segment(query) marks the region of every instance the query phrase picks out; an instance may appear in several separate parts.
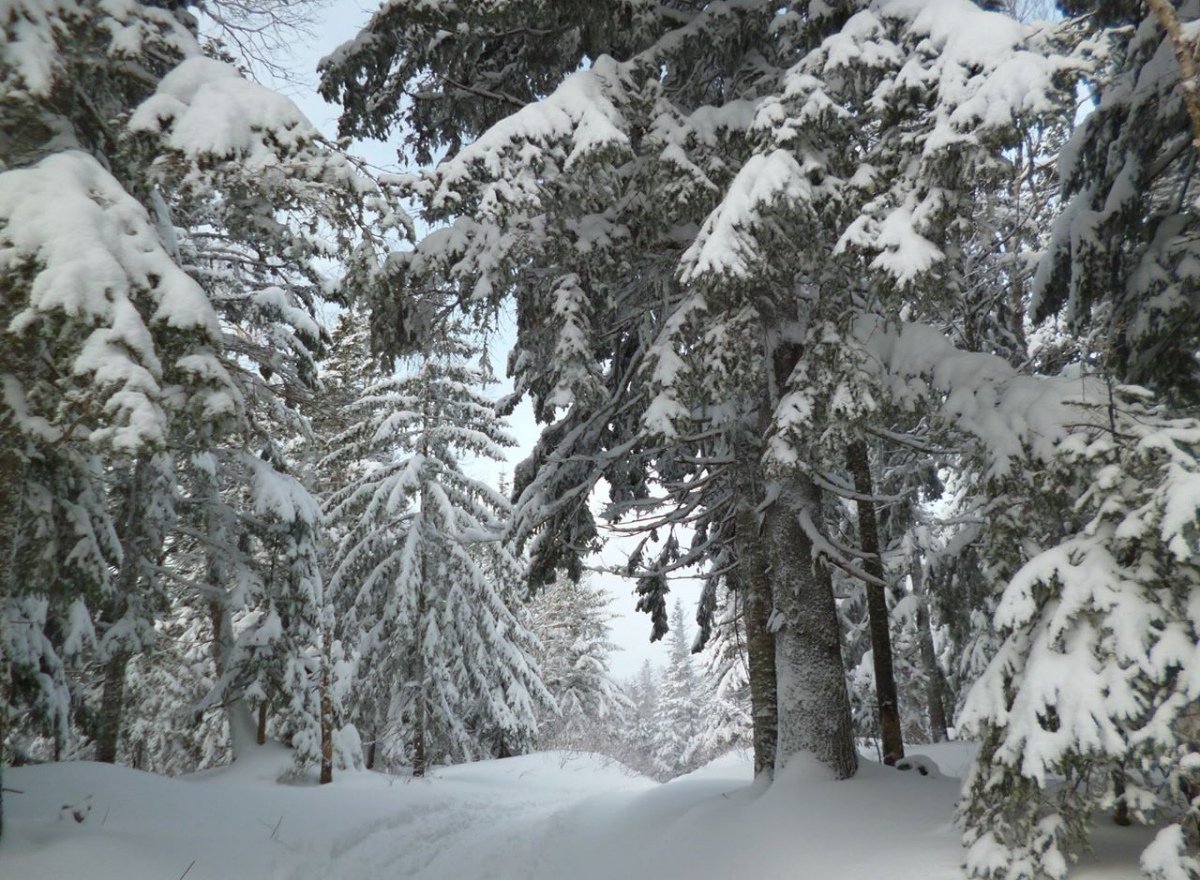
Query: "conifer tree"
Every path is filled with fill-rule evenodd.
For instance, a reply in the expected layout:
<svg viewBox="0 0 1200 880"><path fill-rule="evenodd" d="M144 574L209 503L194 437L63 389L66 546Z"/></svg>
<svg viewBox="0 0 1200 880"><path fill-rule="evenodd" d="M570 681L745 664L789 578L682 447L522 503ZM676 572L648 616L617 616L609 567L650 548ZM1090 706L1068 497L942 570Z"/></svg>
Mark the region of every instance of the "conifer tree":
<svg viewBox="0 0 1200 880"><path fill-rule="evenodd" d="M465 472L467 457L499 459L511 441L503 431L492 403L479 392L487 376L467 363L472 353L461 326L446 326L440 341L406 373L365 382L349 409L353 423L331 440L332 451L321 466L345 474L346 482L325 500L326 519L339 538L331 562L330 586L339 608L344 633L357 636L360 690L356 700L359 724L371 739L384 739L384 757L410 765L417 776L441 759L467 760L485 754L513 754L526 750L534 739L538 704L554 705L533 662L534 639L512 609L523 583L524 568L504 539L509 503L495 490Z"/></svg>
<svg viewBox="0 0 1200 880"><path fill-rule="evenodd" d="M690 641L687 631L681 602L677 600L673 605L669 646L669 659L663 674L658 698L653 759L656 774L663 778L670 778L684 774L698 766L698 740L701 734L701 692L690 650Z"/></svg>
<svg viewBox="0 0 1200 880"><path fill-rule="evenodd" d="M748 662L744 620L743 595L740 591L725 590L713 612L713 633L703 648L703 664L699 684L701 701L700 726L691 748L696 763L701 764L734 748L746 748L752 744L753 729Z"/></svg>
<svg viewBox="0 0 1200 880"><path fill-rule="evenodd" d="M878 581L823 538L822 494L846 494L844 449L871 427L884 389L861 386L862 360L849 326L860 312L927 315L964 287L960 257L978 186L1007 170L998 146L1015 136L1019 108L1050 112L1066 62L1023 50L1024 29L968 3L942 2L934 13L892 2L822 4L791 11L765 2L692 9L596 4L566 20L536 4L507 4L504 23L478 18L455 5L388 4L367 26L368 37L348 44L325 62L325 93L344 98L343 131L381 133L403 120L419 161L445 145L446 160L409 186L432 220L447 223L398 262L402 283L415 288L446 280L476 310L512 294L518 305L518 341L512 364L518 394L529 394L546 428L529 464L519 472L518 532L528 540L537 582L558 566L575 572L598 536L585 497L602 475L612 487L615 513L647 500L661 479L681 521L721 521L739 503L763 516L742 530L746 540L762 535L775 588L768 604L763 579L743 577L759 608L774 605L779 766L797 751L812 750L844 777L854 773L854 760L829 567L847 568ZM640 605L654 616L654 638L666 630L665 573L729 548L729 532L706 528L692 549L666 539L657 560L643 568ZM760 479L730 479L704 470L734 460L762 470ZM560 34L552 62L538 67L531 34ZM988 36L986 49L953 38L963 28ZM405 89L430 99L408 105L394 98ZM496 43L504 53L450 51ZM430 29L457 35L443 42L424 39ZM481 99L468 117L461 106L469 93ZM596 25L625 14L627 28Z"/></svg>
<svg viewBox="0 0 1200 880"><path fill-rule="evenodd" d="M608 622L612 616L608 609L608 593L584 580L576 582L561 577L545 589L530 609L529 628L540 644L537 656L543 682L555 701L556 711L545 709L538 714L538 747L600 751L612 750L610 744L604 742L602 733L619 728L633 707L629 699L611 677L608 658L616 646L610 641Z"/></svg>
<svg viewBox="0 0 1200 880"><path fill-rule="evenodd" d="M216 317L203 289L179 267L146 202L148 188L124 126L128 115L174 62L200 49L184 18L158 7L130 4L119 16L95 3L20 4L6 14L0 46L0 87L4 92L4 166L0 170L0 250L4 255L3 406L0 410L6 454L13 455L1 502L15 512L6 541L9 558L1 650L5 658L6 714L24 702L26 684L34 685L31 697L61 743L71 719L60 659L90 645L97 660L108 664L105 705L100 717L102 757L111 757L120 725L124 662L151 637L158 577L154 569L170 514L162 506L173 485L172 462L162 454L194 418L218 419L228 410L229 384L217 360L220 345ZM25 677L44 662L52 674ZM99 640L84 638L98 628Z"/></svg>
<svg viewBox="0 0 1200 880"><path fill-rule="evenodd" d="M648 660L643 663L637 676L628 686L633 708L625 734L624 748L621 757L623 762L631 768L653 778L658 774L654 764L654 748L657 737L658 708L660 692L659 676Z"/></svg>
<svg viewBox="0 0 1200 880"><path fill-rule="evenodd" d="M8 474L0 499L14 514L7 522L2 645L7 716L34 705L33 726L61 745L77 723L107 760L121 751L127 664L153 649L155 629L174 600L213 612L216 678L205 705L225 705L235 716L247 681L233 621L269 620L266 607L294 586L294 595L318 596L314 580L301 570L313 559L316 535L290 516L258 520L273 501L253 494L261 467L287 468L274 427L303 433L299 409L322 335L312 317L321 297L371 292L379 237L391 222L380 217L379 232L366 234L366 213L382 206L376 185L316 131L289 100L243 77L218 45L200 39L186 4L70 2L18 2L0 21L0 89L5 93L0 175L0 252L4 253L3 396L0 417ZM275 582L264 576L267 545L286 554L289 576ZM99 711L80 702L97 664L104 664ZM333 256L344 265L342 290L325 278L322 264ZM288 622L317 619L312 609L288 616ZM300 628L293 646L314 634ZM263 598L267 583L280 595Z"/></svg>
<svg viewBox="0 0 1200 880"><path fill-rule="evenodd" d="M1197 391L1197 309L1194 238L1197 215L1190 187L1197 157L1185 99L1192 85L1182 83L1174 48L1149 4L1134 2L1099 3L1075 0L1060 5L1077 17L1072 23L1081 56L1098 55L1088 82L1094 105L1059 153L1063 206L1053 224L1048 252L1038 267L1032 311L1042 320L1062 311L1095 361L1123 381L1148 387L1194 405ZM1190 1L1177 4L1178 19L1187 26L1200 14L1200 7Z"/></svg>

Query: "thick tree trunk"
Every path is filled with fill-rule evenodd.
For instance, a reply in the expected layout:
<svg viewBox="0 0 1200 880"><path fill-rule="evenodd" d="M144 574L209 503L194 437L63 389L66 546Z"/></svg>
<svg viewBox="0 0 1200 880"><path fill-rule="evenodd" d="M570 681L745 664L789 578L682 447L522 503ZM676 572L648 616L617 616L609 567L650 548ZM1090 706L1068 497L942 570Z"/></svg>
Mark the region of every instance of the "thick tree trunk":
<svg viewBox="0 0 1200 880"><path fill-rule="evenodd" d="M904 757L904 750L890 635L890 619L884 583L884 572L877 518L874 503L870 498L874 493L866 442L859 440L850 444L847 450L847 462L858 496L856 503L861 547L864 553L863 569L878 582L865 584L882 749L884 763L890 765Z"/></svg>
<svg viewBox="0 0 1200 880"><path fill-rule="evenodd" d="M841 633L829 571L813 562L811 541L797 517L806 505L819 523L820 492L805 477L790 476L779 481L777 496L766 512L764 533L772 556L772 594L780 625L775 633L778 715L777 770L783 769L795 754L807 751L832 770L837 778L848 778L857 771L857 760L840 646Z"/></svg>
<svg viewBox="0 0 1200 880"><path fill-rule="evenodd" d="M917 606L917 627L921 662L925 672L926 705L932 740L936 742L948 741L948 727L943 697L944 689L944 679L936 657L933 640L928 598L925 588L923 567L919 558L911 561L910 570Z"/></svg>
<svg viewBox="0 0 1200 880"><path fill-rule="evenodd" d="M95 761L112 764L116 762L123 715L126 670L130 657L128 652L118 651L106 663L100 711L98 715L95 749Z"/></svg>
<svg viewBox="0 0 1200 880"><path fill-rule="evenodd" d="M761 774L771 775L774 771L778 728L774 637L769 626L772 604L769 564L759 531L757 514L751 498L742 497L736 509L736 550L738 557L738 574L744 598L743 609L746 635L753 729L754 770L756 778Z"/></svg>
<svg viewBox="0 0 1200 880"><path fill-rule="evenodd" d="M374 768L375 764L377 743L376 739L372 738L368 743L365 758L365 763L366 769L370 770Z"/></svg>

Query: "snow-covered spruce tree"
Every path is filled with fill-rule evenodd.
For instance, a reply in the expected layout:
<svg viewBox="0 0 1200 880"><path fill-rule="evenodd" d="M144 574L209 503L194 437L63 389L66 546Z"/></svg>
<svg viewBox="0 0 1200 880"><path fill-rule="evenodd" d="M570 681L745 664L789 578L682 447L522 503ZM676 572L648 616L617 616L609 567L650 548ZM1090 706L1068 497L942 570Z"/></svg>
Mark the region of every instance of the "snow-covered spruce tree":
<svg viewBox="0 0 1200 880"><path fill-rule="evenodd" d="M1002 642L968 698L962 717L966 731L981 738L983 747L962 805L971 874L989 878L1062 877L1085 834L1092 809L1122 803L1134 816L1159 808L1188 815L1187 778L1195 745L1190 733L1188 667L1194 647L1194 620L1177 595L1191 595L1197 533L1195 424L1155 409L1144 389L1110 386L1094 376L1023 376L998 356L956 351L934 330L910 324L895 330L861 321L860 334L877 365L885 367L897 398L935 393L937 418L977 437L978 472L1007 505L1020 501L1021 522L1000 523L1010 545L994 557L986 546L983 558L1005 566L1023 562L1003 591L995 620ZM1185 876L1190 864L1182 847L1192 823L1169 825L1142 860L1151 875Z"/></svg>
<svg viewBox="0 0 1200 880"><path fill-rule="evenodd" d="M184 22L167 10L131 3L114 12L96 3L19 4L7 8L0 26L0 83L4 137L0 175L0 246L4 290L0 368L4 390L0 421L7 474L0 501L9 513L0 648L5 658L5 715L32 693L36 716L48 720L59 743L68 730L62 657L94 645L93 659L110 662L105 741L111 746L120 715L121 658L146 645L155 604L142 589L157 579L149 563L161 554L160 500L170 497L171 466L161 453L192 419L217 419L226 409L228 388L215 357L219 346L216 318L201 287L180 269L143 199L148 194L123 128L127 115L175 60L199 49ZM86 639L94 621L100 622L101 642ZM165 480L167 492L142 491Z"/></svg>
<svg viewBox="0 0 1200 880"><path fill-rule="evenodd" d="M1112 807L1117 819L1175 818L1143 854L1142 867L1150 877L1194 877L1200 872L1195 853L1195 726L1187 707L1196 697L1187 684L1195 634L1195 617L1178 601L1176 590L1193 591L1196 515L1194 427L1138 390L1118 387L1100 398L1092 429L1063 444L1046 480L1068 525L1018 572L1003 593L997 615L1003 642L979 684L971 692L964 715L984 741L984 751L962 808L967 831L969 871L980 877L1061 877L1085 840L1093 811ZM1072 12L1089 12L1071 25L1104 49L1091 84L1096 106L1071 137L1059 158L1066 203L1052 230L1051 250L1039 268L1035 304L1042 317L1063 312L1081 341L1083 367L1150 387L1176 407L1194 402L1196 389L1194 275L1189 256L1196 211L1188 192L1196 156L1174 49L1148 4L1062 4ZM1194 21L1200 9L1188 2L1174 10L1184 22ZM1068 780L1061 788L1046 782L1050 774ZM1006 807L997 802L1001 790L1010 792Z"/></svg>
<svg viewBox="0 0 1200 880"><path fill-rule="evenodd" d="M1087 83L1094 104L1061 151L1059 162L1064 205L1053 225L1049 249L1037 272L1033 313L1043 318L1062 312L1097 361L1116 376L1195 405L1200 379L1195 353L1200 348L1195 239L1198 214L1191 186L1198 154L1185 105L1185 90L1174 48L1148 4L1131 0L1101 3L1073 0L1060 5L1076 19L1082 42L1079 53L1099 51L1100 61ZM1174 5L1178 19L1188 28L1200 15L1200 4L1188 1Z"/></svg>
<svg viewBox="0 0 1200 880"><path fill-rule="evenodd" d="M540 644L536 657L543 682L555 701L556 712L547 707L539 711L537 744L540 749L569 749L614 754L614 745L605 738L623 725L633 707L628 697L612 678L609 669L609 656L616 647L610 640L608 622L611 618L606 590L592 585L585 579L574 581L562 576L544 589L529 610L529 628Z"/></svg>
<svg viewBox="0 0 1200 880"><path fill-rule="evenodd" d="M523 752L534 742L538 704L554 705L534 663L535 640L510 607L523 589L524 568L503 537L511 507L502 495L465 471L467 457L500 460L509 440L490 402L477 390L488 381L485 373L467 364L473 353L462 326L445 325L435 345L405 372L366 383L348 409L352 424L329 442L332 450L321 466L344 473L347 482L326 499L324 516L339 540L331 564L330 587L340 612L344 640L356 635L359 689L354 702L356 721L370 740L381 742L384 759L411 766L415 775L423 775L431 763Z"/></svg>
<svg viewBox="0 0 1200 880"><path fill-rule="evenodd" d="M178 600L158 626L154 650L134 657L129 664L126 685L127 708L120 744L119 763L158 774L173 776L227 764L230 760L228 737L224 716L208 712L198 718L195 708L199 699L214 687L215 677L211 645L211 625L207 615Z"/></svg>
<svg viewBox="0 0 1200 880"><path fill-rule="evenodd" d="M157 157L151 166L154 184L163 194L177 231L180 260L205 284L222 323L226 367L240 394L239 420L232 428L199 438L190 511L196 564L203 567L210 592L195 598L210 608L221 674L206 702L226 705L232 731L247 727L246 708L259 709L258 740L262 740L269 720L283 734L308 744L296 754L303 761L316 755L310 726L316 713L323 717L320 748L325 773L329 771L332 704L318 709L314 701L328 699L334 641L322 620L328 612L318 583L319 527L301 459L316 388L316 363L326 339L316 316L322 302L371 297L381 237L403 220L383 205L377 185L356 163L323 139L290 100L239 77L229 65L195 56L175 68L130 120L142 148ZM335 261L339 275L330 279L326 266ZM222 573L230 578L213 583L211 576ZM272 707L283 711L272 721Z"/></svg>
<svg viewBox="0 0 1200 880"><path fill-rule="evenodd" d="M327 636L316 623L325 612L320 589L296 585L314 582L318 521L299 514L316 511L303 486L285 475L300 468L297 450L286 441L306 438L316 379L315 361L325 340L315 313L322 301L370 295L379 239L396 219L382 205L376 185L351 160L327 143L289 100L241 79L226 64L194 57L170 73L153 99L140 106L131 124L163 156L154 166L156 184L170 195L171 213L187 230L180 243L181 256L194 274L206 282L224 326L228 365L244 400L243 418L233 434L209 440L214 448L199 482L215 484L196 494L193 514L198 524L214 519L240 521L243 527L224 532L225 539L252 535L247 550L255 562L249 595L238 582L226 584L214 625L240 645L226 644L220 690L209 699L231 706L231 724L244 725L237 695L246 692L260 712L259 739L271 704L297 709L312 698L311 689L328 675L330 658L300 657ZM272 626L272 612L304 632L253 631L253 627L224 628L220 619L249 610L242 622ZM282 515L252 521L273 507L273 483L289 485ZM342 276L328 279L322 262L337 259ZM264 663L275 666L269 683L254 680ZM306 572L282 574L284 567L302 562ZM278 654L281 635L290 643L286 656ZM233 548L216 547L217 555L234 556ZM297 727L284 713L281 730ZM215 115L227 125L206 124ZM286 545L286 563L276 554Z"/></svg>
<svg viewBox="0 0 1200 880"><path fill-rule="evenodd" d="M316 133L291 102L245 79L231 66L206 56L195 35L195 22L180 4L76 2L18 5L5 11L0 73L4 78L5 242L15 289L29 294L8 301L4 327L22 346L7 345L5 430L22 430L29 440L4 435L17 473L47 472L35 445L55 442L54 483L39 502L54 521L69 523L82 537L66 564L86 562L121 587L89 609L99 623L97 649L118 659L140 648L130 637L152 632L151 600L127 598L128 587L162 593L154 578L189 576L197 606L216 609L218 692L210 701L237 710L235 661L230 616L255 600L245 587L264 583L254 500L244 493L264 449L272 463L282 460L268 441L276 424L291 425L320 335L310 317L318 296L336 293L317 270L318 261L337 255L357 289L369 290L373 250L360 219L374 186ZM154 548L153 522L120 529L119 509L129 487L138 463L155 461L163 448L174 458L155 485L168 487L158 497L179 501L180 528L165 561ZM62 516L54 506L93 496L67 468L117 487L111 500ZM20 613L49 621L38 632L66 631L54 620L61 612L32 601ZM57 638L33 635L20 646L47 658ZM110 706L120 707L118 663L111 665ZM144 614L137 626L115 625L132 610ZM161 505L147 497L139 512L159 514ZM126 557L155 563L130 570L120 562ZM57 575L23 582L43 590ZM215 583L206 576L218 573L235 577ZM107 743L120 725L105 724ZM214 545L215 535L238 536ZM67 425L72 437L55 437Z"/></svg>
<svg viewBox="0 0 1200 880"><path fill-rule="evenodd" d="M656 735L653 747L653 764L656 776L667 779L684 774L696 768L698 755L697 742L701 732L701 690L690 650L690 643L681 602L677 599L672 608L668 663L663 673L657 701Z"/></svg>
<svg viewBox="0 0 1200 880"><path fill-rule="evenodd" d="M826 561L878 590L883 586L879 571L869 570L879 548L865 546L844 553L827 539L820 494L830 493L874 504L868 473L846 459L846 449L863 449L864 434L880 434L889 388L866 382L865 355L851 330L855 314L874 310L890 317L934 313L941 298L963 289L961 257L977 187L1005 167L997 148L1018 123L1016 108L1053 109L1054 75L1068 65L1021 51L1022 28L963 3L914 10L878 2L832 22L831 34L786 73L783 94L762 101L752 129L761 140L684 256L682 279L695 293L677 312L697 315L691 333L677 333L674 350L701 349L710 392L700 401L673 399L671 391L660 392L661 414L686 427L698 402L729 399L710 363L745 364L774 410L766 458L769 492L789 501L792 513L766 517L775 547L812 545ZM776 635L782 753L794 749L784 731L801 736L805 720L830 714L800 710L792 727L783 714L800 708L785 692L785 682L811 680L813 654L788 656L793 642ZM811 585L802 606L810 616L828 593L828 570L805 574L802 551L794 566L778 565ZM770 258L796 241L822 243L797 261ZM965 44L955 34L989 32L988 46ZM887 634L886 605L878 601L878 634ZM665 377L677 375L679 359L665 358ZM1013 90L1014 76L1037 88ZM838 737L822 734L811 739L835 743ZM784 537L797 518L802 529ZM833 690L833 661L825 677ZM727 383L739 391L746 381Z"/></svg>
<svg viewBox="0 0 1200 880"><path fill-rule="evenodd" d="M774 578L787 581L772 597L785 625L775 635L780 714L778 764L809 748L845 776L854 766L828 570L836 554L814 567L809 549L820 531L818 485L813 482L815 439L842 450L873 409L805 406L802 379L825 376L817 397L840 405L855 389L830 377L854 374L856 359L850 350L838 375L818 367L807 347L820 343L833 353L855 312L870 307L894 316L913 299L959 289L956 239L968 230L975 186L1005 166L999 149L1021 110L1046 110L1054 75L1069 66L1017 51L1024 30L967 2L922 5L889 2L821 4L785 10L769 2L688 7L595 4L572 21L538 4L511 3L494 23L451 5L390 4L325 64L325 93L346 97L345 132L382 132L403 120L417 149L449 148L448 159L408 187L433 220L447 222L398 263L402 283L417 288L448 279L477 308L510 295L517 300L518 340L512 363L518 393L529 393L548 428L520 480L520 532L531 537L535 577L545 580L551 567L575 567L597 535L585 498L600 475L614 488L617 507L646 495L662 461L707 461L711 451L696 441L724 435L727 446L758 460L775 438L764 479L730 483L763 490L745 506L767 515L744 532L765 535ZM556 51L586 44L591 67L576 70L583 61L541 67L531 103L532 42L557 34ZM505 45L505 51L466 53L471 61L456 68L447 57L461 46ZM451 136L466 95L476 95L480 110ZM593 22L628 11L634 27L604 31ZM642 603L663 620L662 590L650 589ZM967 31L988 36L981 46L954 37ZM407 91L423 98L408 105L396 97ZM816 412L807 427L791 416ZM430 43L432 31L455 36Z"/></svg>
<svg viewBox="0 0 1200 880"><path fill-rule="evenodd" d="M744 591L739 589L724 589L713 612L713 631L703 648L702 671L699 680L701 707L698 732L692 744L690 757L698 764L702 764L734 748L746 748L752 745L753 731L745 625Z"/></svg>
<svg viewBox="0 0 1200 880"><path fill-rule="evenodd" d="M647 776L656 777L657 772L654 763L654 745L657 739L658 706L661 686L660 676L647 659L636 677L628 684L628 691L633 707L624 735L620 759L628 767Z"/></svg>
<svg viewBox="0 0 1200 880"><path fill-rule="evenodd" d="M1168 417L1147 402L1144 390L1118 388L1111 403L1097 405L1091 430L1079 430L1063 440L1039 487L1044 494L1061 497L1076 525L1065 538L1032 557L1005 588L995 617L1004 639L999 651L970 693L962 718L966 730L982 738L984 752L972 775L961 811L967 828L968 871L978 878L1061 878L1085 841L1092 811L1120 805L1138 819L1173 818L1143 855L1143 869L1154 878L1197 876L1195 859L1188 854L1198 809L1194 774L1200 742L1195 735L1193 665L1198 632L1193 599L1200 570L1197 566L1197 422Z"/></svg>

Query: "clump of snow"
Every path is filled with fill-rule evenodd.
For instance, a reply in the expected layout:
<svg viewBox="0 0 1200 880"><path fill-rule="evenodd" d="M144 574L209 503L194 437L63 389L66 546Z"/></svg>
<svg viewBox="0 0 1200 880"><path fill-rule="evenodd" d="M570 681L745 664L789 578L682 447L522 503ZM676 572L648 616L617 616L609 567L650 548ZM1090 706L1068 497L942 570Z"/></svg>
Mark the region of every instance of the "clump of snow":
<svg viewBox="0 0 1200 880"><path fill-rule="evenodd" d="M289 98L243 77L234 66L205 57L196 57L185 60L163 78L156 92L136 109L128 124L133 131L166 131L166 144L189 158L209 156L236 158L249 170L277 164L281 147L285 151L315 140L319 133Z"/></svg>
<svg viewBox="0 0 1200 880"><path fill-rule="evenodd" d="M81 151L69 150L48 156L33 166L0 172L0 266L10 270L28 266L35 270L24 302L5 329L16 335L37 335L52 315L78 323L81 341L70 365L71 374L103 391L104 424L93 431L91 440L129 451L164 442L167 422L161 407L163 365L159 360L152 332L155 323L179 329L196 329L213 341L219 336L218 321L202 288L175 263L163 247L150 217L95 158ZM148 297L155 307L146 319L136 303ZM5 389L19 410L24 404L18 388ZM26 429L38 434L38 424L29 424Z"/></svg>

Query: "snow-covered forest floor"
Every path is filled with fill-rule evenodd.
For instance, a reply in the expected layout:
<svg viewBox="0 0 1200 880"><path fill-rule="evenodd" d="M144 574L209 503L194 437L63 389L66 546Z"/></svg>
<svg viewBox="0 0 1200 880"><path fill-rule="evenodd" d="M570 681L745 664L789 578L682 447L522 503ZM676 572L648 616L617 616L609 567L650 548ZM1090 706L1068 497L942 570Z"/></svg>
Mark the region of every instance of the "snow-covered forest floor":
<svg viewBox="0 0 1200 880"><path fill-rule="evenodd" d="M960 836L951 819L970 752L962 743L923 747L942 774L902 773L866 760L855 780L834 783L816 763L794 765L769 789L752 786L749 756L730 754L684 777L660 785L599 757L552 752L437 769L428 780L411 780L373 772L341 773L332 785L280 784L275 778L292 763L290 751L270 749L232 767L171 779L116 766L88 763L60 763L12 769L5 783L23 792L10 800L11 823L0 851L3 877L24 880L175 880L186 873L187 880L356 880L370 878L585 880L777 878L936 880L960 877ZM1080 880L1121 880L1137 875L1137 854L1151 839L1147 829L1118 828L1101 820L1094 851L1073 875ZM80 824L62 810L67 803L85 810Z"/></svg>

